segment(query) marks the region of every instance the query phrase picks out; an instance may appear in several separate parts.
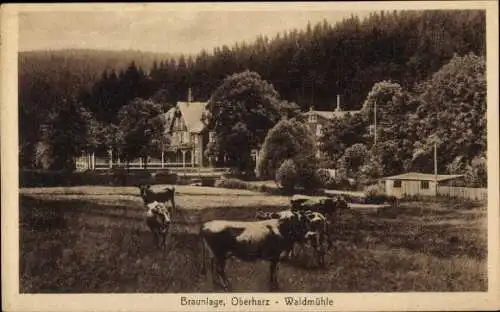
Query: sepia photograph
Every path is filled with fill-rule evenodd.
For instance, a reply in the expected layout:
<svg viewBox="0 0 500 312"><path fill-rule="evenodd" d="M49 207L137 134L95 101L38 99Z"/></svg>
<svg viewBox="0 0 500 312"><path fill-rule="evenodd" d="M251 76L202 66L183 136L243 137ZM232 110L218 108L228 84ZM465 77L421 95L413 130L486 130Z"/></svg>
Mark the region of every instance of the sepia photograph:
<svg viewBox="0 0 500 312"><path fill-rule="evenodd" d="M2 6L2 62L14 70L2 69L2 91L9 92L8 100L2 99L2 221L2 254L3 270L10 270L9 293L19 300L28 295L55 295L48 306L56 307L61 295L172 295L150 310L298 310L318 311L348 309L340 295L422 294L456 294L470 304L466 292L480 296L479 307L498 307L498 101L498 2L449 2L439 6L398 3L315 4L246 4L200 3L149 5L102 4ZM397 310L416 310L428 303L408 300ZM93 303L82 299L75 310L95 310ZM25 304L11 311L30 311L38 308ZM376 310L386 306L359 306L355 310ZM142 309L146 307L116 305L115 309Z"/></svg>

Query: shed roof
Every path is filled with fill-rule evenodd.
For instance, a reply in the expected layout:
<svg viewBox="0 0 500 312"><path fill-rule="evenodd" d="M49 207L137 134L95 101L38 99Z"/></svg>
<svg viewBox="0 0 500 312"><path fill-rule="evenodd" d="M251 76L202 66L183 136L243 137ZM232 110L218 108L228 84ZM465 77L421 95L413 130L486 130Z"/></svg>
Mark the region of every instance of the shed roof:
<svg viewBox="0 0 500 312"><path fill-rule="evenodd" d="M433 174L422 173L414 172L408 172L410 173L406 173L387 177L382 178L382 180L408 180L429 181L434 181L436 180L436 176ZM463 175L437 175L437 182L438 181L442 181L454 179L459 178L465 176Z"/></svg>

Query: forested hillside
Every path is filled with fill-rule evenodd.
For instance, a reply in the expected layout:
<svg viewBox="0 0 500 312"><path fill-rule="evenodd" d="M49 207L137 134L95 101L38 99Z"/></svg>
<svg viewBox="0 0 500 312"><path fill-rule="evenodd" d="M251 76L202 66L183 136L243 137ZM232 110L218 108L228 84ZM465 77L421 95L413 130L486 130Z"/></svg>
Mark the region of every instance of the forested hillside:
<svg viewBox="0 0 500 312"><path fill-rule="evenodd" d="M367 149L394 172L418 165L423 169L428 168L428 153L430 144L423 136L434 134L452 140L458 139L439 127L441 121L445 127L461 124L452 118L457 115L455 105L461 105L461 111L472 110L471 115L460 117L473 125L484 115L485 99L479 95L485 90L484 77L485 33L485 11L430 11L400 11L374 13L362 20L353 16L333 25L325 21L314 25L305 25L304 29L288 29L272 38L257 36L254 42L242 42L216 48L212 51L202 51L194 56L183 55L176 57L137 52L131 59L107 57L103 54L96 58L88 56L95 52L84 51L44 52L28 52L20 55L20 109L21 141L23 146L31 146L41 140L41 126L51 122L65 103L76 103L92 114L93 118L106 127L112 123L116 124L119 111L132 100L137 97L163 104L164 108L186 98L188 88L192 88L194 100L208 100L227 76L249 70L257 73L263 80L272 84L282 100L297 104L303 111L313 105L316 109L333 110L336 94L340 94L343 110L363 109L367 112L364 119L356 118L346 121L336 121L339 126L331 125L332 139L336 139L345 130L347 140L325 142L325 149L331 161L345 161L342 155L356 143L368 144ZM351 123L354 129L370 125L370 99L374 97L387 104L381 113L385 127L380 127L380 143L375 151L366 139L371 133L360 133L365 137L359 142L349 132L344 122ZM486 149L482 137L483 126L476 129L466 129L467 150L478 149L480 153L472 153L466 157L466 164ZM455 147L439 167L448 168L451 161L461 162L455 158L466 152ZM440 97L446 101L440 107L448 112L432 118L435 99ZM454 77L448 72L458 73L457 88L451 90L447 81ZM448 92L460 92L470 98L447 98ZM473 75L474 90L462 85L469 80L468 75ZM454 55L463 56L470 54L470 58L458 58L445 68ZM403 124L410 122L417 130L407 131ZM397 154L398 160L388 165L388 157ZM428 122L426 127L419 120Z"/></svg>

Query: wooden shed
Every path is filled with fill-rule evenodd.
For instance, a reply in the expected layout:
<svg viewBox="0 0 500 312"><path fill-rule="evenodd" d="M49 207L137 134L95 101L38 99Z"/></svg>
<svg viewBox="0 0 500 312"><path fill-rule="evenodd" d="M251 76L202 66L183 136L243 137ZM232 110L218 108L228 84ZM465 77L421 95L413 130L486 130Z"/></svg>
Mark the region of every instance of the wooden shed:
<svg viewBox="0 0 500 312"><path fill-rule="evenodd" d="M450 181L462 178L464 175L438 175L412 172L402 174L383 178L381 180L385 182L385 188L387 196L394 196L398 198L401 198L405 196L415 196L419 195L424 196L436 196L438 186L446 183Z"/></svg>

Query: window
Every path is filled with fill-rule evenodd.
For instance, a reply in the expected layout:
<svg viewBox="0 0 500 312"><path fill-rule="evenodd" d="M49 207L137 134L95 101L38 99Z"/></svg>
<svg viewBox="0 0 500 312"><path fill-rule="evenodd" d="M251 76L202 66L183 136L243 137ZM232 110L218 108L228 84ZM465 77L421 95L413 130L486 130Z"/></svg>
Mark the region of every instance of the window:
<svg viewBox="0 0 500 312"><path fill-rule="evenodd" d="M396 188L400 188L402 183L401 184L401 180L394 180L393 187Z"/></svg>
<svg viewBox="0 0 500 312"><path fill-rule="evenodd" d="M198 144L198 136L199 135L195 134L192 136L194 137L193 142L194 140L194 144Z"/></svg>
<svg viewBox="0 0 500 312"><path fill-rule="evenodd" d="M251 152L251 156L254 161L256 161L257 157L257 150L253 149Z"/></svg>
<svg viewBox="0 0 500 312"><path fill-rule="evenodd" d="M321 136L322 134L322 125L320 124L318 124L316 130L316 134L317 136Z"/></svg>
<svg viewBox="0 0 500 312"><path fill-rule="evenodd" d="M215 137L214 132L209 132L209 142L215 142Z"/></svg>
<svg viewBox="0 0 500 312"><path fill-rule="evenodd" d="M429 189L429 181L421 181L421 189Z"/></svg>
<svg viewBox="0 0 500 312"><path fill-rule="evenodd" d="M318 122L317 121L317 116L312 114L309 116L309 122L314 123Z"/></svg>

